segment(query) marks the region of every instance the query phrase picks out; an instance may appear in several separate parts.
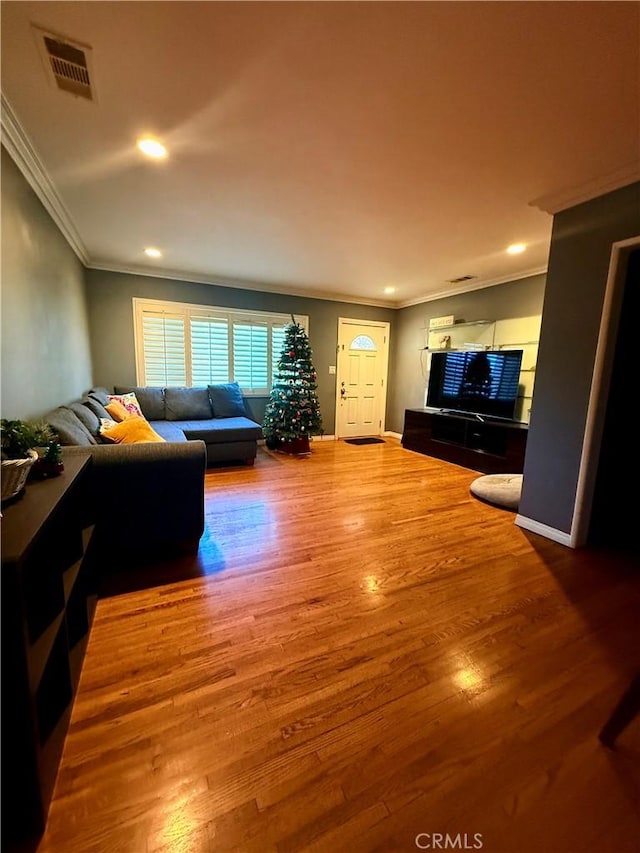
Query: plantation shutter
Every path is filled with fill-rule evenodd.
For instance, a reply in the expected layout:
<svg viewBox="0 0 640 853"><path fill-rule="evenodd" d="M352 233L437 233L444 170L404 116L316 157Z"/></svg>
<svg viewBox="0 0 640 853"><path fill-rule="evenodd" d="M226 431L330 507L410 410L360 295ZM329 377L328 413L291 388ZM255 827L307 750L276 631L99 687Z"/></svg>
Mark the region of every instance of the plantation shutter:
<svg viewBox="0 0 640 853"><path fill-rule="evenodd" d="M142 332L144 385L159 387L170 386L182 386L186 384L187 377L185 343L185 320L183 316L164 313L155 313L144 311L142 318Z"/></svg>
<svg viewBox="0 0 640 853"><path fill-rule="evenodd" d="M267 396L270 392L285 339L285 332L293 318L284 314L276 314L185 303L133 298L135 332L136 384L155 386L199 386L237 381L245 395ZM299 315L296 319L308 334L308 317Z"/></svg>
<svg viewBox="0 0 640 853"><path fill-rule="evenodd" d="M285 338L285 324L279 325L273 324L271 328L271 338L272 350L271 354L272 380L274 380L277 374L277 367L279 359L281 355Z"/></svg>
<svg viewBox="0 0 640 853"><path fill-rule="evenodd" d="M268 393L269 389L268 334L269 327L267 322L257 322L249 320L233 321L233 376L245 393Z"/></svg>
<svg viewBox="0 0 640 853"><path fill-rule="evenodd" d="M191 361L192 383L196 386L228 382L230 377L229 372L229 326L227 318L210 316L192 316L190 321L191 343Z"/></svg>

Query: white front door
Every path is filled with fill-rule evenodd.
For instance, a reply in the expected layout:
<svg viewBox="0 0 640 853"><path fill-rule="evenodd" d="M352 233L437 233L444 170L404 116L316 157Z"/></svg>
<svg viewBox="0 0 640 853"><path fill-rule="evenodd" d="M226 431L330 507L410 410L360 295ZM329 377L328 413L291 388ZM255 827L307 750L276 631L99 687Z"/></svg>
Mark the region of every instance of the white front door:
<svg viewBox="0 0 640 853"><path fill-rule="evenodd" d="M380 435L383 430L386 401L386 393L389 335L389 323L339 318L337 368L336 437L343 438Z"/></svg>

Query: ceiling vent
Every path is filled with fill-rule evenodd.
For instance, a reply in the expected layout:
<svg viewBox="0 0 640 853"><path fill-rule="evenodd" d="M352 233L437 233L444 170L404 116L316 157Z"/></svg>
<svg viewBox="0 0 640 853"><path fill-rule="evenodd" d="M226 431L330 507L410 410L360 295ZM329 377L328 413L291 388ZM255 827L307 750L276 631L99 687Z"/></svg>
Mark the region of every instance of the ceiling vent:
<svg viewBox="0 0 640 853"><path fill-rule="evenodd" d="M459 277L448 280L447 279L447 283L452 285L461 283L477 278L477 276L473 275L464 275Z"/></svg>
<svg viewBox="0 0 640 853"><path fill-rule="evenodd" d="M95 100L94 91L92 87L91 48L62 36L51 33L34 26L38 46L49 81L59 89L75 96L79 96L91 101Z"/></svg>

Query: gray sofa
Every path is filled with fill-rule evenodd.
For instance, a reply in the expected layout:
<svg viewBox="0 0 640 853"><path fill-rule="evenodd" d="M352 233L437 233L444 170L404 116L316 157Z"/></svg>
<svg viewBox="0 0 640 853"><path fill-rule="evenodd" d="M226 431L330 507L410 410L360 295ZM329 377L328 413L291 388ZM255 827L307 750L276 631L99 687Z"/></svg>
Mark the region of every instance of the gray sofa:
<svg viewBox="0 0 640 853"><path fill-rule="evenodd" d="M143 413L157 433L168 441L177 442L200 440L205 443L208 463L241 461L251 466L256 458L258 440L262 438L261 426L247 416L244 400L238 387L234 382L198 388L172 387L158 388L127 386L115 386L115 394L135 393Z"/></svg>
<svg viewBox="0 0 640 853"><path fill-rule="evenodd" d="M242 461L252 465L261 433L260 425L239 413L243 401L228 399L227 391L238 392L221 385L208 388L150 388L117 386L114 391L117 395L134 391L144 415L165 442L128 444L104 443L99 434L101 418L110 418L104 407L111 392L104 388L93 388L82 398L49 412L44 418L56 433L63 447L64 456L82 453L92 457L85 509L87 521L96 524L96 538L102 551L106 549L116 558L121 551L166 552L166 548L195 551L204 530L204 477L208 463ZM219 416L215 417L212 399L217 402Z"/></svg>

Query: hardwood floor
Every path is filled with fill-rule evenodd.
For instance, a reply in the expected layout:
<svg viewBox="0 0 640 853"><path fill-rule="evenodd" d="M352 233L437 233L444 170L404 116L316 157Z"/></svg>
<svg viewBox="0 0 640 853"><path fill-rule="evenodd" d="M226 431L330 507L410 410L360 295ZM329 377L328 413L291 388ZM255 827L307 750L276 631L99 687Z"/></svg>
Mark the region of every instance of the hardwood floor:
<svg viewBox="0 0 640 853"><path fill-rule="evenodd" d="M198 557L153 567L164 583L100 600L41 853L255 851L411 851L427 849L444 849L447 832L460 848L498 853L637 853L639 848L640 719L633 722L609 751L596 735L640 663L638 620L640 573L636 556L572 551L514 526L514 515L471 499L467 487L478 474L404 450L394 438L384 444L357 447L338 442L315 442L309 459L259 452L255 467L224 468L207 474L207 527Z"/></svg>

